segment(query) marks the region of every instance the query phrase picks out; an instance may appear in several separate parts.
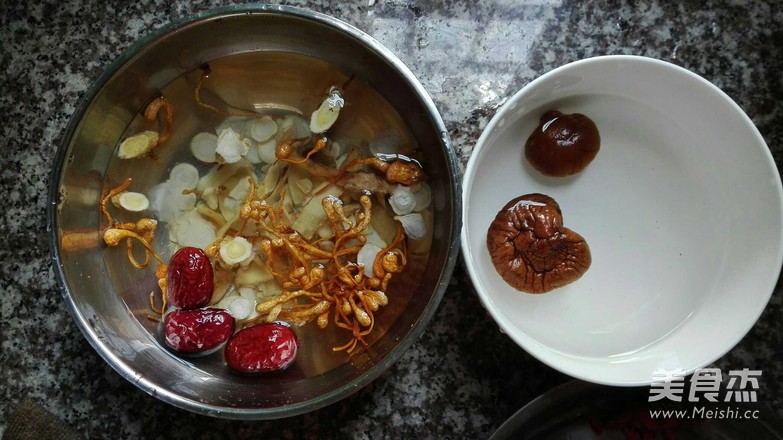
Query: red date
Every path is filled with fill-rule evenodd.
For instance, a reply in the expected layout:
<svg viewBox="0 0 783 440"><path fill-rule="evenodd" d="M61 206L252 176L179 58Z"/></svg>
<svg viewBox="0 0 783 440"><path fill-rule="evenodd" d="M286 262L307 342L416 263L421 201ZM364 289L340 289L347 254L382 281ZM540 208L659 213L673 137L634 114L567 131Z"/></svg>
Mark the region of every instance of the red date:
<svg viewBox="0 0 783 440"><path fill-rule="evenodd" d="M164 320L164 338L167 345L177 351L192 353L198 353L210 350L217 347L228 339L234 331L235 320L226 310L214 308L190 310L176 310L167 314Z"/></svg>
<svg viewBox="0 0 783 440"><path fill-rule="evenodd" d="M167 268L166 279L167 295L169 303L179 308L190 309L202 307L208 304L212 297L214 289L214 276L212 266L208 258L201 249L193 247L183 247L175 252L171 258Z"/></svg>
<svg viewBox="0 0 783 440"><path fill-rule="evenodd" d="M229 339L225 349L225 358L228 365L234 370L245 373L263 373L272 372L284 369L293 363L298 349L298 342L292 329L285 325L276 323L251 326L236 333Z"/></svg>

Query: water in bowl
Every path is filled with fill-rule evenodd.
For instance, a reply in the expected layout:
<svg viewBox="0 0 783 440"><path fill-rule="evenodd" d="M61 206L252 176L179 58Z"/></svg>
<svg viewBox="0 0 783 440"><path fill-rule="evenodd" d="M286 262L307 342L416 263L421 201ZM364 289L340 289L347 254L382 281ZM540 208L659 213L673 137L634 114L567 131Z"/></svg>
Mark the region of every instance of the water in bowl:
<svg viewBox="0 0 783 440"><path fill-rule="evenodd" d="M373 153L414 154L417 146L401 115L369 85L342 72L321 60L297 54L277 52L258 52L221 58L178 77L159 91L173 106L173 124L170 140L155 148L148 157L137 159L120 159L115 155L108 165L104 189L113 188L128 177L134 179L130 190L150 195L155 187L168 179L170 170L178 163L194 164L201 178L216 167L214 163L202 163L194 158L189 145L194 136L202 131L217 134L228 126L240 133L247 122L265 115L272 117L281 126L287 121L296 120L294 130L302 130L314 110L318 108L330 87L340 86L345 103L336 122L327 132L333 157L313 155L319 163L335 169L354 157L370 157ZM351 333L330 323L324 330L311 322L296 328L300 343L300 352L295 365L284 374L290 377L309 377L322 374L344 364L348 358L357 366L383 354L387 346L375 344L395 322L416 290L429 254L433 218L431 209L426 207L420 211L427 227L427 235L421 240L406 240L404 247L408 261L404 271L393 278L386 293L390 303L376 312L373 331L364 338L369 347L363 351L360 345L352 356L332 349L351 339ZM155 274L156 262L144 270L133 269L126 257L124 247L106 249L104 257L110 277L126 288L118 292L131 312L159 344L163 345L158 322L150 318L150 292L160 295ZM397 226L386 196L379 195L373 194L373 227L384 242L391 242ZM160 223L152 245L165 261L180 244L174 243L170 234L174 219L168 218ZM182 357L182 361L209 374L224 374L225 366L221 351L199 357ZM144 130L161 130L161 121L148 121L142 115L143 107L125 130L122 139ZM249 169L261 183L273 165L254 156ZM133 221L150 213L130 213L112 209L118 221ZM357 202L355 195L343 197L346 206ZM426 185L416 185L415 189L426 192ZM292 206L294 212L300 212L301 206ZM381 174L367 167L366 172ZM285 169L299 169L289 164ZM250 146L257 149L258 142Z"/></svg>

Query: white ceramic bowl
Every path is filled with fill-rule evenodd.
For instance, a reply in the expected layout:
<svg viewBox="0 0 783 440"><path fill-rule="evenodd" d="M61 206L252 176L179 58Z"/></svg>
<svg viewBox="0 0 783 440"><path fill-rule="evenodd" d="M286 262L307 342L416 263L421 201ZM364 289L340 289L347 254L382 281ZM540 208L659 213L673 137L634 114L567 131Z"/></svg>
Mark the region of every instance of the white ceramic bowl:
<svg viewBox="0 0 783 440"><path fill-rule="evenodd" d="M629 56L607 56L583 60L555 69L527 85L504 105L488 125L474 149L464 177L462 248L467 268L484 306L506 334L542 362L577 378L610 385L649 385L656 369L693 371L710 363L730 350L752 327L770 298L783 263L783 212L781 180L767 145L749 118L726 94L704 79L678 66L648 58ZM591 268L576 282L546 294L524 294L507 285L494 269L486 246L487 229L499 210L513 197L536 192L547 194L560 202L565 226L580 233L589 243L593 259ZM526 162L523 145L544 111L551 109L585 114L598 125L602 148L593 162L579 174L565 178L544 177Z"/></svg>

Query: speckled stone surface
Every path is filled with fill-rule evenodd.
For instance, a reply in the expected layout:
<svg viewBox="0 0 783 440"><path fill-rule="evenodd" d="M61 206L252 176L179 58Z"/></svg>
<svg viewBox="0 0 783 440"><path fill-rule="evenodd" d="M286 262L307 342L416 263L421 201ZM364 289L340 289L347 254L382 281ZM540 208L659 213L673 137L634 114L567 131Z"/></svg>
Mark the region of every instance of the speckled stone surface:
<svg viewBox="0 0 783 440"><path fill-rule="evenodd" d="M87 87L132 42L173 20L226 3L203 1L43 1L37 2L0 2L0 192L4 200L0 216L0 434L15 407L29 397L90 438L172 438L231 439L254 438L486 438L522 405L568 378L538 362L503 335L481 306L459 262L444 299L426 332L392 368L371 384L343 401L309 414L271 422L241 422L218 420L176 409L145 394L112 370L89 345L64 307L50 263L46 223L47 186L53 158L65 127ZM768 143L779 166L783 163L783 9L777 1L712 1L674 2L653 0L531 1L500 0L489 2L371 0L307 1L293 3L338 17L369 33L397 54L419 78L442 112L463 169L481 130L507 98L536 77L565 63L600 54L639 54L663 59L690 69L723 89L749 114ZM759 399L783 414L783 327L780 283L768 307L749 335L716 365L725 370L745 367L764 370Z"/></svg>

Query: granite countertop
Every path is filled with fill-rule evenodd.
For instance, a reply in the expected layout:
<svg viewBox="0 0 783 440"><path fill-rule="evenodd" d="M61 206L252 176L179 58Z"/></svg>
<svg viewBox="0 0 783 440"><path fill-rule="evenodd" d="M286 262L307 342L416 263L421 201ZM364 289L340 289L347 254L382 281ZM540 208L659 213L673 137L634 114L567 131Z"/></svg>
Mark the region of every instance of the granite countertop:
<svg viewBox="0 0 783 440"><path fill-rule="evenodd" d="M460 260L444 298L426 332L399 361L373 383L344 400L313 413L273 422L239 422L213 419L174 408L142 392L109 367L89 345L66 310L51 267L46 222L47 187L53 159L65 127L80 98L105 67L137 39L178 18L219 5L224 1L162 1L108 2L92 0L53 1L1 3L0 8L0 118L0 191L5 201L0 218L0 345L0 434L22 399L32 399L89 438L301 438L485 438L522 405L569 378L538 362L501 333L480 304ZM539 75L568 62L603 54L634 54L659 58L690 69L724 90L751 117L770 147L779 167L783 162L783 11L776 0L739 2L727 0L673 2L654 0L537 0L525 1L305 0L291 3L327 13L354 25L378 39L410 67L433 98L446 123L463 170L482 128L507 98ZM783 327L780 283L768 307L752 330L733 350L715 363L723 370L747 368L764 370L759 399L783 415Z"/></svg>

